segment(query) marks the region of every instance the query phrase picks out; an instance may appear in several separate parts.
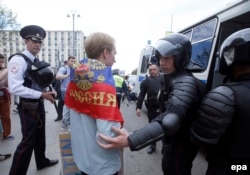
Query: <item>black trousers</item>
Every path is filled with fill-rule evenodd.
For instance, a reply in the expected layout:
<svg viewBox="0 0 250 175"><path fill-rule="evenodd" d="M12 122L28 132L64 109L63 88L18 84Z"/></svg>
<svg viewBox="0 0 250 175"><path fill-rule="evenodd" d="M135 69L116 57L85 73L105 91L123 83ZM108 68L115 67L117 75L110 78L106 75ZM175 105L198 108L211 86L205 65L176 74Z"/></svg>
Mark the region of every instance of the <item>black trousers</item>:
<svg viewBox="0 0 250 175"><path fill-rule="evenodd" d="M58 117L56 118L61 119L63 118L62 114L63 116L63 111L64 101L60 95L60 98L58 100Z"/></svg>
<svg viewBox="0 0 250 175"><path fill-rule="evenodd" d="M116 94L116 98L118 106L119 110L120 108L121 101L122 95L120 94Z"/></svg>
<svg viewBox="0 0 250 175"><path fill-rule="evenodd" d="M33 150L34 150L36 165L37 167L41 167L49 161L45 156L46 143L45 138L45 112L44 105L43 101L41 101L38 106L38 110L37 110L39 118L36 116L32 115L32 114L29 109L24 109L22 105L22 102L19 103L18 108L19 115L21 124L22 139L20 143L18 145L15 152L9 174L12 175L26 175L28 169L32 154Z"/></svg>
<svg viewBox="0 0 250 175"><path fill-rule="evenodd" d="M192 163L196 156L198 152L198 148L189 142L188 138L180 138L176 139L172 138L170 142L166 143L163 143L163 147L162 152L163 156L162 161L162 170L164 174L165 175L175 175L179 174L184 175L191 175Z"/></svg>

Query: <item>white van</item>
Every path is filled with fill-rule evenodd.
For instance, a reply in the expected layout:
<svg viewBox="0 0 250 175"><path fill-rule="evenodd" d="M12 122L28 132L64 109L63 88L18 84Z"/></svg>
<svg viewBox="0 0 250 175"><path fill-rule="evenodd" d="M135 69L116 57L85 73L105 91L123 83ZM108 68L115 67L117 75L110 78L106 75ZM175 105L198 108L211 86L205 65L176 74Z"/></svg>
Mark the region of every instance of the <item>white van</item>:
<svg viewBox="0 0 250 175"><path fill-rule="evenodd" d="M137 75L135 85L135 91L138 95L139 94L140 88L140 83L145 79L147 74L148 74L148 65L151 61L151 59L153 52L153 48L152 46L148 46L142 50L140 56L138 69L137 67Z"/></svg>
<svg viewBox="0 0 250 175"><path fill-rule="evenodd" d="M197 77L207 84L208 90L222 83L224 77L214 70L219 49L223 41L231 34L241 29L250 27L250 0L240 0L220 11L207 17L206 18L179 31L178 32L185 34L190 40L192 44L192 55L191 62L188 67L194 74ZM145 77L147 73L147 66L151 59L152 51L152 47L148 47L142 50L138 68L137 73L136 89L139 90L140 83Z"/></svg>

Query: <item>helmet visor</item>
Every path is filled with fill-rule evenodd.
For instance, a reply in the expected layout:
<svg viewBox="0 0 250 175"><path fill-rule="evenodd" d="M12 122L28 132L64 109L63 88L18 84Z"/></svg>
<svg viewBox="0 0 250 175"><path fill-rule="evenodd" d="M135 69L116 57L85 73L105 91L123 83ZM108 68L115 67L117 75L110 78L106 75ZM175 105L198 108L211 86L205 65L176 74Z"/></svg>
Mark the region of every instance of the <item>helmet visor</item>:
<svg viewBox="0 0 250 175"><path fill-rule="evenodd" d="M226 39L223 43L220 49L220 58L224 57L227 64L229 67L232 64L234 55L234 50L231 49L237 47L237 45L241 45L246 43L250 41L250 29L248 28L240 31L236 32Z"/></svg>
<svg viewBox="0 0 250 175"><path fill-rule="evenodd" d="M180 52L181 54L182 48L180 44L173 45L172 43L171 43L165 40L158 40L155 46L156 51L156 55L159 59L159 55L157 54L160 54L160 56L167 57L179 54Z"/></svg>

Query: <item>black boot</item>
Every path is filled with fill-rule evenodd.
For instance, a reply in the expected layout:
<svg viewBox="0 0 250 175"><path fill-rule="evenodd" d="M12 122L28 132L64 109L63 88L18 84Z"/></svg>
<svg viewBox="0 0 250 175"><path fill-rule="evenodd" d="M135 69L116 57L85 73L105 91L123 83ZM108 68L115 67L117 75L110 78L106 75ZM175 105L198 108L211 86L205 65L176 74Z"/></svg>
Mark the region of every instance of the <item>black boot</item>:
<svg viewBox="0 0 250 175"><path fill-rule="evenodd" d="M62 120L62 116L58 116L54 121L56 122Z"/></svg>

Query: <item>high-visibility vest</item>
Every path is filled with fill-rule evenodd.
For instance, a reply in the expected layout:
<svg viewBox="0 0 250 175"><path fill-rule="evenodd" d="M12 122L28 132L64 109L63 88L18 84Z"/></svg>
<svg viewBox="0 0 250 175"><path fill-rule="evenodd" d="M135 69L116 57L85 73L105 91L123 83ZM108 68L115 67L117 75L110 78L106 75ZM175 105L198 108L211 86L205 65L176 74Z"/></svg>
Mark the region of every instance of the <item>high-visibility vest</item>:
<svg viewBox="0 0 250 175"><path fill-rule="evenodd" d="M124 82L124 78L123 78L118 75L113 75L115 84L115 87L122 88L123 82Z"/></svg>

